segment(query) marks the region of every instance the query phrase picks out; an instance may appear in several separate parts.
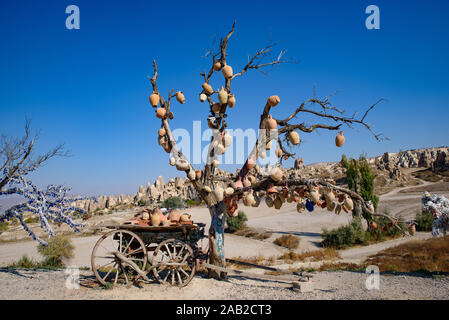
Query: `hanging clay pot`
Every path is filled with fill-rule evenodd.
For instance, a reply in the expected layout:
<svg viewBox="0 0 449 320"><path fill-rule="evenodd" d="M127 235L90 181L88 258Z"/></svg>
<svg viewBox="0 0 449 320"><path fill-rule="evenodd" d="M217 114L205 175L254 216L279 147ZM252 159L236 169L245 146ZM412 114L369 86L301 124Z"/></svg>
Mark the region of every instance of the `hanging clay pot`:
<svg viewBox="0 0 449 320"><path fill-rule="evenodd" d="M236 211L238 207L238 204L236 198L231 197L227 197L223 200L225 207L225 209L228 215L232 217L234 217L238 216L238 212Z"/></svg>
<svg viewBox="0 0 449 320"><path fill-rule="evenodd" d="M228 79L232 77L233 75L233 71L231 66L227 65L226 65L222 68L222 72L225 78Z"/></svg>
<svg viewBox="0 0 449 320"><path fill-rule="evenodd" d="M212 95L214 90L213 90L212 86L207 83L203 83L202 85L202 89L203 88L205 93L209 95Z"/></svg>
<svg viewBox="0 0 449 320"><path fill-rule="evenodd" d="M158 136L158 144L162 146L166 141L166 140L165 136Z"/></svg>
<svg viewBox="0 0 449 320"><path fill-rule="evenodd" d="M210 187L209 186L205 186L204 189L207 193L210 193L212 191Z"/></svg>
<svg viewBox="0 0 449 320"><path fill-rule="evenodd" d="M269 106L273 107L277 105L280 101L280 98L276 95L274 95L269 97L267 103L268 101Z"/></svg>
<svg viewBox="0 0 449 320"><path fill-rule="evenodd" d="M334 210L336 206L335 202L327 202L327 207L326 205L327 210L331 212L334 211Z"/></svg>
<svg viewBox="0 0 449 320"><path fill-rule="evenodd" d="M161 218L159 214L157 213L152 213L151 216L151 225L155 227L160 225L161 221Z"/></svg>
<svg viewBox="0 0 449 320"><path fill-rule="evenodd" d="M225 153L226 149L224 145L220 143L219 143L215 150L216 150L217 155L221 155Z"/></svg>
<svg viewBox="0 0 449 320"><path fill-rule="evenodd" d="M321 201L321 205L320 205L322 209L323 207L323 209L327 207L327 202L325 201Z"/></svg>
<svg viewBox="0 0 449 320"><path fill-rule="evenodd" d="M277 208L278 210L282 207L282 203L283 203L279 196L277 196L274 201L273 203L276 210Z"/></svg>
<svg viewBox="0 0 449 320"><path fill-rule="evenodd" d="M187 175L189 179L189 180L194 181L196 179L196 175L195 171L191 169L191 170L188 171Z"/></svg>
<svg viewBox="0 0 449 320"><path fill-rule="evenodd" d="M310 199L307 199L306 202L305 207L306 205L306 209L310 212L312 212L314 209L314 205Z"/></svg>
<svg viewBox="0 0 449 320"><path fill-rule="evenodd" d="M195 170L196 179L200 180L199 179L201 178L202 172L198 170L196 172Z"/></svg>
<svg viewBox="0 0 449 320"><path fill-rule="evenodd" d="M158 103L159 105L160 99L159 94L158 94L154 92L150 95L149 100L150 100L150 104L154 107L157 107Z"/></svg>
<svg viewBox="0 0 449 320"><path fill-rule="evenodd" d="M252 205L252 207L259 207L261 201L261 197L259 196L254 195L254 200L255 200Z"/></svg>
<svg viewBox="0 0 449 320"><path fill-rule="evenodd" d="M219 187L217 187L213 192L216 200L218 201L216 202L221 202L223 200L224 196L224 192L223 188Z"/></svg>
<svg viewBox="0 0 449 320"><path fill-rule="evenodd" d="M277 124L276 120L273 119L271 115L269 115L266 119L266 125L267 129L272 130L278 129L277 128Z"/></svg>
<svg viewBox="0 0 449 320"><path fill-rule="evenodd" d="M236 98L235 98L234 94L230 93L228 96L228 100L227 102L229 107L232 108L233 108L236 102Z"/></svg>
<svg viewBox="0 0 449 320"><path fill-rule="evenodd" d="M340 131L337 135L335 139L335 143L337 147L342 147L345 142L345 137L343 135L343 131Z"/></svg>
<svg viewBox="0 0 449 320"><path fill-rule="evenodd" d="M370 229L375 230L379 229L378 228L378 227L377 223L372 220L372 222L371 220L369 224L370 228Z"/></svg>
<svg viewBox="0 0 449 320"><path fill-rule="evenodd" d="M340 213L342 208L341 204L337 204L335 210L335 214L339 215Z"/></svg>
<svg viewBox="0 0 449 320"><path fill-rule="evenodd" d="M251 184L253 184L258 181L257 180L254 176L250 175L247 175L247 179L249 180Z"/></svg>
<svg viewBox="0 0 449 320"><path fill-rule="evenodd" d="M179 222L180 218L180 214L178 210L172 210L169 214L169 220L173 222Z"/></svg>
<svg viewBox="0 0 449 320"><path fill-rule="evenodd" d="M238 180L234 182L233 187L236 190L242 188L243 188L243 184L240 178Z"/></svg>
<svg viewBox="0 0 449 320"><path fill-rule="evenodd" d="M372 213L374 213L375 209L373 203L370 201L368 201L367 206L368 210Z"/></svg>
<svg viewBox="0 0 449 320"><path fill-rule="evenodd" d="M317 187L313 187L311 191L310 192L309 197L310 195L310 200L314 202L315 203L317 203L319 201L320 195L317 189L318 189Z"/></svg>
<svg viewBox="0 0 449 320"><path fill-rule="evenodd" d="M354 207L354 205L352 199L350 197L346 197L345 201L344 201L343 205L348 211L352 211Z"/></svg>
<svg viewBox="0 0 449 320"><path fill-rule="evenodd" d="M328 191L325 196L327 202L330 203L335 201L335 195L332 191Z"/></svg>
<svg viewBox="0 0 449 320"><path fill-rule="evenodd" d="M216 158L214 161L213 159L212 166L216 168L219 166L219 162Z"/></svg>
<svg viewBox="0 0 449 320"><path fill-rule="evenodd" d="M291 144L292 143L294 145L298 145L300 141L300 139L299 135L296 131L292 131L288 133L287 137Z"/></svg>
<svg viewBox="0 0 449 320"><path fill-rule="evenodd" d="M268 196L270 194L274 194L278 193L278 191L274 186L272 183L269 188L268 188L266 192Z"/></svg>
<svg viewBox="0 0 449 320"><path fill-rule="evenodd" d="M228 131L225 131L227 132L223 135L222 142L225 148L227 148L231 146L232 144L233 137L230 135Z"/></svg>
<svg viewBox="0 0 449 320"><path fill-rule="evenodd" d="M281 169L276 167L271 170L270 175L271 179L272 179L277 182L278 180L279 182L282 178L283 174Z"/></svg>
<svg viewBox="0 0 449 320"><path fill-rule="evenodd" d="M173 166L176 164L176 159L174 157L170 157L169 159L169 163L172 167Z"/></svg>
<svg viewBox="0 0 449 320"><path fill-rule="evenodd" d="M150 214L147 212L145 210L142 214L142 220L149 220L150 218Z"/></svg>
<svg viewBox="0 0 449 320"><path fill-rule="evenodd" d="M265 151L263 151L258 154L261 159L263 159L267 156L266 155Z"/></svg>
<svg viewBox="0 0 449 320"><path fill-rule="evenodd" d="M226 104L228 100L228 94L224 89L222 85L221 89L218 94L218 98L221 104Z"/></svg>
<svg viewBox="0 0 449 320"><path fill-rule="evenodd" d="M279 148L276 149L276 154L278 158L281 158L283 153L281 149Z"/></svg>
<svg viewBox="0 0 449 320"><path fill-rule="evenodd" d="M164 150L168 153L171 153L172 148L171 144L167 141L162 145Z"/></svg>
<svg viewBox="0 0 449 320"><path fill-rule="evenodd" d="M268 195L265 199L265 202L268 208L269 206L269 208L273 207L273 199L270 197Z"/></svg>
<svg viewBox="0 0 449 320"><path fill-rule="evenodd" d="M251 170L256 164L255 160L251 158L248 158L246 165L246 168L249 170Z"/></svg>
<svg viewBox="0 0 449 320"><path fill-rule="evenodd" d="M200 101L203 102L207 100L207 95L203 93L201 93L200 96Z"/></svg>
<svg viewBox="0 0 449 320"><path fill-rule="evenodd" d="M230 187L229 187L225 189L224 192L225 196L228 197L232 195L233 195L234 191L234 188Z"/></svg>
<svg viewBox="0 0 449 320"><path fill-rule="evenodd" d="M162 128L158 130L158 135L161 136L165 136L166 132L167 131L163 128Z"/></svg>
<svg viewBox="0 0 449 320"><path fill-rule="evenodd" d="M412 236L414 236L416 231L416 227L414 223L411 223L408 228L409 234Z"/></svg>
<svg viewBox="0 0 449 320"><path fill-rule="evenodd" d="M243 184L244 187L250 187L251 185L251 183L248 179L244 179Z"/></svg>
<svg viewBox="0 0 449 320"><path fill-rule="evenodd" d="M303 202L298 202L296 208L297 212L300 213L304 212L305 208L305 203Z"/></svg>
<svg viewBox="0 0 449 320"><path fill-rule="evenodd" d="M342 204L342 209L345 213L349 213L349 210L343 205Z"/></svg>
<svg viewBox="0 0 449 320"><path fill-rule="evenodd" d="M166 113L166 109L161 107L160 107L156 109L156 117L160 119L163 119L165 117Z"/></svg>
<svg viewBox="0 0 449 320"><path fill-rule="evenodd" d="M338 197L338 202L342 203L345 199L345 194L341 193Z"/></svg>
<svg viewBox="0 0 449 320"><path fill-rule="evenodd" d="M270 150L272 145L272 141L269 141L266 145L266 150Z"/></svg>
<svg viewBox="0 0 449 320"><path fill-rule="evenodd" d="M176 91L176 95L175 93L177 101L181 104L184 104L185 102L185 97L182 91L178 91L177 93Z"/></svg>
<svg viewBox="0 0 449 320"><path fill-rule="evenodd" d="M178 159L176 162L176 166L177 170L181 171L185 171L189 169L190 167L189 162L187 160L183 159Z"/></svg>
<svg viewBox="0 0 449 320"><path fill-rule="evenodd" d="M220 71L222 68L221 62L218 60L214 63L213 67L215 71Z"/></svg>

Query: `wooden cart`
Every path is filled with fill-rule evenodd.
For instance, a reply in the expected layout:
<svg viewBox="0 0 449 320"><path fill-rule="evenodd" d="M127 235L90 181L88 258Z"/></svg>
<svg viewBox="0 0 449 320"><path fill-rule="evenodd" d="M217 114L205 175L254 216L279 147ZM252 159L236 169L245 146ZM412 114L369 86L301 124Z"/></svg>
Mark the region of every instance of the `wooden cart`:
<svg viewBox="0 0 449 320"><path fill-rule="evenodd" d="M208 256L207 252L208 246L204 244L205 234L205 224L201 223L187 225L165 226L156 227L126 224L103 226L112 230L101 237L94 246L91 257L92 269L96 278L102 285L113 284L127 284L131 281L135 281L141 278L146 281L152 281L147 277L151 272L159 283L181 287L185 286L192 280L198 267L200 266L227 274L242 277L276 281L284 281L295 287L300 287L300 282L309 282L310 275L281 269L228 259L226 260L235 264L241 264L273 272L287 274L281 275L259 274L219 267L207 263Z"/></svg>

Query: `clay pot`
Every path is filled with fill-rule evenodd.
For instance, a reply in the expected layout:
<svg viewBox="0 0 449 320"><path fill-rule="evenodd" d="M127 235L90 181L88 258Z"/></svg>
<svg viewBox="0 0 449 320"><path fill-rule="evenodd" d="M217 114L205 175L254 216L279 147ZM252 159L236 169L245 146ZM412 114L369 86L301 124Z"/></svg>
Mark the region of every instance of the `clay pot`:
<svg viewBox="0 0 449 320"><path fill-rule="evenodd" d="M174 210L169 213L169 220L173 222L179 222L180 218L180 214L178 210Z"/></svg>
<svg viewBox="0 0 449 320"><path fill-rule="evenodd" d="M189 169L190 168L189 163L187 160L183 159L178 159L176 162L176 166L177 170L181 171L185 171Z"/></svg>
<svg viewBox="0 0 449 320"><path fill-rule="evenodd" d="M342 208L341 204L337 204L335 210L335 214L339 215L340 213Z"/></svg>
<svg viewBox="0 0 449 320"><path fill-rule="evenodd" d="M416 227L414 223L411 223L408 228L409 234L412 236L414 236L416 232Z"/></svg>
<svg viewBox="0 0 449 320"><path fill-rule="evenodd" d="M321 205L320 205L322 209L323 207L323 209L327 207L327 202L325 201L321 201Z"/></svg>
<svg viewBox="0 0 449 320"><path fill-rule="evenodd" d="M177 100L180 104L184 104L185 102L185 97L182 91L177 91L175 95Z"/></svg>
<svg viewBox="0 0 449 320"><path fill-rule="evenodd" d="M379 229L378 228L377 223L373 221L370 221L369 225L370 227L370 229L375 230Z"/></svg>
<svg viewBox="0 0 449 320"><path fill-rule="evenodd" d="M209 186L205 186L204 189L207 193L213 192L212 191L212 190Z"/></svg>
<svg viewBox="0 0 449 320"><path fill-rule="evenodd" d="M195 171L191 169L191 170L188 171L187 175L189 179L189 180L194 181L196 178L196 173Z"/></svg>
<svg viewBox="0 0 449 320"><path fill-rule="evenodd" d="M277 128L277 124L276 120L273 119L271 115L269 115L266 119L266 125L267 129L272 130L278 129Z"/></svg>
<svg viewBox="0 0 449 320"><path fill-rule="evenodd" d="M227 132L223 135L222 142L225 148L227 148L231 146L232 145L233 137Z"/></svg>
<svg viewBox="0 0 449 320"><path fill-rule="evenodd" d="M165 117L166 113L166 109L164 108L159 107L159 108L156 109L156 117L160 119L163 119Z"/></svg>
<svg viewBox="0 0 449 320"><path fill-rule="evenodd" d="M159 105L160 99L160 98L158 94L153 92L150 96L149 99L150 103L153 107L157 107L158 103Z"/></svg>
<svg viewBox="0 0 449 320"><path fill-rule="evenodd" d="M216 151L217 155L221 155L225 153L226 149L224 145L220 143L216 148Z"/></svg>
<svg viewBox="0 0 449 320"><path fill-rule="evenodd" d="M312 212L314 210L314 206L313 202L309 199L307 199L305 205L306 209L310 212Z"/></svg>
<svg viewBox="0 0 449 320"><path fill-rule="evenodd" d="M343 207L345 207L348 211L352 211L354 207L354 205L352 199L350 197L346 197L345 202L344 200Z"/></svg>
<svg viewBox="0 0 449 320"><path fill-rule="evenodd" d="M287 137L291 144L292 143L294 145L298 145L300 141L300 139L299 135L296 131L292 131L288 133Z"/></svg>
<svg viewBox="0 0 449 320"><path fill-rule="evenodd" d="M224 192L223 188L219 187L217 187L213 192L214 196L217 201L217 202L221 202L224 198Z"/></svg>
<svg viewBox="0 0 449 320"><path fill-rule="evenodd" d="M298 213L300 213L304 212L305 208L305 203L302 201L301 201L297 203L296 209Z"/></svg>
<svg viewBox="0 0 449 320"><path fill-rule="evenodd" d="M238 204L236 199L231 197L227 197L223 200L224 202L226 211L229 216L234 217L238 216L238 212L236 211L238 207Z"/></svg>
<svg viewBox="0 0 449 320"><path fill-rule="evenodd" d="M221 109L221 105L218 103L216 103L212 105L212 111L215 113L219 113Z"/></svg>
<svg viewBox="0 0 449 320"><path fill-rule="evenodd" d="M280 181L282 178L283 174L281 169L277 168L273 168L270 173L270 177L275 181Z"/></svg>
<svg viewBox="0 0 449 320"><path fill-rule="evenodd" d="M161 221L161 216L157 213L152 213L151 216L151 225L155 227L160 225Z"/></svg>
<svg viewBox="0 0 449 320"><path fill-rule="evenodd" d="M185 222L190 221L191 215L186 213L183 213L180 217L180 221L181 221Z"/></svg>
<svg viewBox="0 0 449 320"><path fill-rule="evenodd" d="M325 198L326 198L326 202L331 203L335 201L335 195L332 191L328 191L330 192L327 192Z"/></svg>
<svg viewBox="0 0 449 320"><path fill-rule="evenodd" d="M265 199L265 202L268 208L269 206L269 208L273 207L273 199L270 197L268 195Z"/></svg>
<svg viewBox="0 0 449 320"><path fill-rule="evenodd" d="M174 157L170 157L169 159L169 163L172 167L173 166L176 164L176 159Z"/></svg>
<svg viewBox="0 0 449 320"><path fill-rule="evenodd" d="M267 195L275 193L278 193L278 191L274 186L272 183L269 188L267 190L267 192L266 190Z"/></svg>
<svg viewBox="0 0 449 320"><path fill-rule="evenodd" d="M212 87L207 83L204 83L203 82L202 87L205 93L209 95L213 94L213 90L214 91Z"/></svg>
<svg viewBox="0 0 449 320"><path fill-rule="evenodd" d="M198 170L196 172L195 170L196 179L200 179L202 174L202 172Z"/></svg>
<svg viewBox="0 0 449 320"><path fill-rule="evenodd" d="M243 184L244 187L250 187L251 185L251 183L248 179L244 179Z"/></svg>
<svg viewBox="0 0 449 320"><path fill-rule="evenodd" d="M214 70L216 71L220 71L222 68L221 62L220 61L216 61L213 66Z"/></svg>
<svg viewBox="0 0 449 320"><path fill-rule="evenodd" d="M162 145L164 150L168 153L171 153L172 148L171 144L167 141Z"/></svg>
<svg viewBox="0 0 449 320"><path fill-rule="evenodd" d="M338 202L342 203L345 199L345 193L344 195L343 193L339 195L338 198Z"/></svg>
<svg viewBox="0 0 449 320"><path fill-rule="evenodd" d="M213 159L212 166L216 168L217 168L219 164L219 161L215 159L214 161Z"/></svg>
<svg viewBox="0 0 449 320"><path fill-rule="evenodd" d="M276 210L277 208L278 210L282 207L282 203L283 203L279 196L277 196L274 201L273 203Z"/></svg>
<svg viewBox="0 0 449 320"><path fill-rule="evenodd" d="M374 206L370 200L367 205L367 207L370 212L374 213L375 210Z"/></svg>
<svg viewBox="0 0 449 320"><path fill-rule="evenodd" d="M256 163L252 158L248 158L246 165L247 169L250 170L256 165Z"/></svg>
<svg viewBox="0 0 449 320"><path fill-rule="evenodd" d="M150 216L148 212L143 212L142 215L142 219L145 220L149 220L150 218Z"/></svg>
<svg viewBox="0 0 449 320"><path fill-rule="evenodd" d="M165 136L166 132L167 131L163 128L162 128L158 130L158 135L161 136Z"/></svg>
<svg viewBox="0 0 449 320"><path fill-rule="evenodd" d="M337 147L342 147L345 142L345 137L343 135L343 131L340 131L337 135L335 139L335 143Z"/></svg>
<svg viewBox="0 0 449 320"><path fill-rule="evenodd" d="M228 96L228 100L227 103L230 108L233 108L236 102L236 98L235 98L234 94L230 93Z"/></svg>
<svg viewBox="0 0 449 320"><path fill-rule="evenodd" d="M228 79L232 77L233 75L233 71L231 66L227 65L226 65L222 68L222 72L225 78Z"/></svg>
<svg viewBox="0 0 449 320"><path fill-rule="evenodd" d="M229 187L225 189L224 192L225 196L228 197L232 195L233 195L234 191L235 190L231 187Z"/></svg>
<svg viewBox="0 0 449 320"><path fill-rule="evenodd" d="M270 150L272 145L272 141L269 141L266 145L266 150Z"/></svg>
<svg viewBox="0 0 449 320"><path fill-rule="evenodd" d="M309 197L310 195L310 199L313 203L317 203L319 201L320 195L318 191L318 188L317 187L313 187L311 191L310 192Z"/></svg>
<svg viewBox="0 0 449 320"><path fill-rule="evenodd" d="M166 140L165 136L158 136L158 144L162 146L166 141Z"/></svg>
<svg viewBox="0 0 449 320"><path fill-rule="evenodd" d="M274 95L269 97L267 103L268 101L268 104L272 107L276 106L280 101L280 98L276 95Z"/></svg>
<svg viewBox="0 0 449 320"><path fill-rule="evenodd" d="M279 148L277 148L276 153L277 157L280 158L281 158L283 153L281 149Z"/></svg>
<svg viewBox="0 0 449 320"><path fill-rule="evenodd" d="M200 96L200 101L203 102L207 100L207 95L203 93L201 93Z"/></svg>
<svg viewBox="0 0 449 320"><path fill-rule="evenodd" d="M224 89L222 86L221 89L218 94L218 98L221 104L226 104L228 100L228 94Z"/></svg>
<svg viewBox="0 0 449 320"><path fill-rule="evenodd" d="M264 159L266 157L266 153L263 151L259 153L258 156L262 159Z"/></svg>
<svg viewBox="0 0 449 320"><path fill-rule="evenodd" d="M242 188L243 188L243 184L240 178L238 180L234 182L233 187L236 190Z"/></svg>
<svg viewBox="0 0 449 320"><path fill-rule="evenodd" d="M327 207L326 205L327 210L331 212L334 211L334 210L336 206L335 202L327 202Z"/></svg>

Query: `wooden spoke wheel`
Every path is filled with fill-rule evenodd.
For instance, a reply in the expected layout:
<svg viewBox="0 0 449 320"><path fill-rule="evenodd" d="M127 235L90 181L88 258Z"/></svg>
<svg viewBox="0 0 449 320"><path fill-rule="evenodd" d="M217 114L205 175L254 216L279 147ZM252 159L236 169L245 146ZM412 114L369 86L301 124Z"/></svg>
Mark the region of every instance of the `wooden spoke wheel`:
<svg viewBox="0 0 449 320"><path fill-rule="evenodd" d="M91 257L91 263L92 269L97 280L103 285L110 283L114 285L124 283L128 284L131 278L138 274L129 264L122 262L117 255L124 256L135 264L140 270L145 271L147 260L147 250L141 238L131 231L123 230L113 230L100 238L95 245Z"/></svg>
<svg viewBox="0 0 449 320"><path fill-rule="evenodd" d="M163 284L169 284L173 286L183 287L187 285L192 279L194 277L196 265L196 260L191 246L182 241L174 239L170 239L162 242L158 245L153 254L152 263L153 272L156 279Z"/></svg>

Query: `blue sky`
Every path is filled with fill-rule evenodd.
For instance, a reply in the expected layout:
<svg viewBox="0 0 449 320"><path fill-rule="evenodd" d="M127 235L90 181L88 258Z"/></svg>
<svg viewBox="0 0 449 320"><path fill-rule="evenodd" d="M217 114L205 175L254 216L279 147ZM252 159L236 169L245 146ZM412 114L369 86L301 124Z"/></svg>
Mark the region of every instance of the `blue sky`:
<svg viewBox="0 0 449 320"><path fill-rule="evenodd" d="M368 119L375 131L384 133L391 141L378 142L362 127L352 130L344 128L346 143L342 149L334 146L335 132L323 131L301 136L304 142L296 152L308 163L339 160L343 153L355 157L363 153L371 156L403 149L448 145L449 87L449 34L449 1L228 1L224 4L216 1L30 1L1 1L0 8L0 123L1 133L17 136L22 135L25 115L32 119L32 129L42 129L37 151L43 152L59 143L64 143L74 156L53 159L31 177L40 186L52 183L70 185L74 192L89 195L135 193L139 185L154 180L161 174L167 179L179 173L168 164L168 156L157 144L157 130L160 124L148 102L151 86L147 78L152 72L152 60L157 59L159 67L159 90L166 95L170 89L183 90L187 100L185 105L174 104L175 117L171 127L192 130L192 121L197 120L206 128L207 106L199 102L202 80L198 73L209 67L210 61L202 57L212 45L214 37L227 34L235 18L238 24L228 46L228 62L236 70L242 69L249 56L271 41L281 41L278 50L287 48L289 57L298 60L299 64L286 64L270 69L269 78L258 72L250 72L233 82L233 90L238 100L228 119L231 128L257 128L259 115L268 96L278 94L282 101L273 111L274 117L283 118L304 100L312 96L314 84L318 94L323 96L339 91L331 100L350 115L356 111L362 111L381 97L389 100L377 106ZM65 7L74 3L80 7L80 30L66 30L65 25ZM375 3L380 9L380 30L366 30L365 25L365 7ZM215 88L222 84L221 76L214 79ZM312 123L313 119L306 117L299 120ZM235 165L224 168L235 170Z"/></svg>

